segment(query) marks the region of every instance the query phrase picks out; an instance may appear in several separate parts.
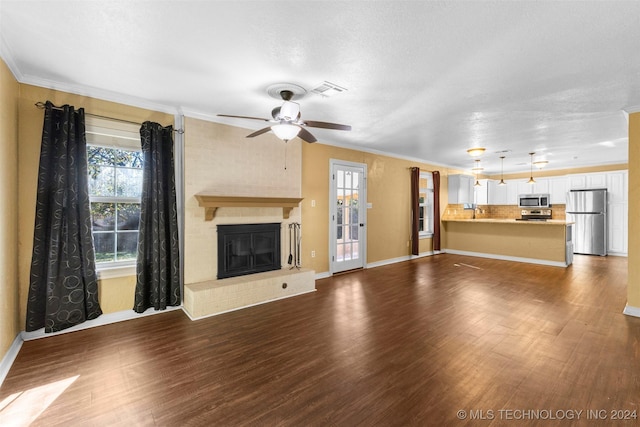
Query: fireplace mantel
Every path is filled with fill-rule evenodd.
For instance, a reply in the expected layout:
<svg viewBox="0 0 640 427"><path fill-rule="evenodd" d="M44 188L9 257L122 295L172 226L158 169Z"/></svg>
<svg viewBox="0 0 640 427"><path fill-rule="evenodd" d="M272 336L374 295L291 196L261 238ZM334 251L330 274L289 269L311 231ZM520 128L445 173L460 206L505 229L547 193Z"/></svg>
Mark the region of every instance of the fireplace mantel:
<svg viewBox="0 0 640 427"><path fill-rule="evenodd" d="M215 216L216 210L220 207L281 207L283 210L283 218L288 219L292 209L298 206L303 199L299 198L262 197L248 197L220 196L206 195L200 194L195 196L198 201L200 207L205 208L205 221L211 221Z"/></svg>

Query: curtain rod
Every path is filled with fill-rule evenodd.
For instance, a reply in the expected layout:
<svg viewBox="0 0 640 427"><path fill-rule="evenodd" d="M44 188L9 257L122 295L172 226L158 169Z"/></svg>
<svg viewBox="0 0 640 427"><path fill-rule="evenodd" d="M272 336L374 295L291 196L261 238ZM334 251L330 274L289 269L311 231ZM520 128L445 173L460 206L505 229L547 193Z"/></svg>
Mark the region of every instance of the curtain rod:
<svg viewBox="0 0 640 427"><path fill-rule="evenodd" d="M413 167L407 167L408 170L412 170L412 169L416 168L420 169L421 172L430 172L430 173L434 172L434 171L423 169L416 166L411 166Z"/></svg>
<svg viewBox="0 0 640 427"><path fill-rule="evenodd" d="M142 126L142 123L121 119L110 117L89 113L85 113L85 115L94 117L126 123L138 125ZM35 106L39 109L44 109L46 104L40 101L35 103ZM174 129L174 132L177 132L179 135L184 133L184 129ZM63 110L63 107L58 107L54 105L52 108L58 110Z"/></svg>

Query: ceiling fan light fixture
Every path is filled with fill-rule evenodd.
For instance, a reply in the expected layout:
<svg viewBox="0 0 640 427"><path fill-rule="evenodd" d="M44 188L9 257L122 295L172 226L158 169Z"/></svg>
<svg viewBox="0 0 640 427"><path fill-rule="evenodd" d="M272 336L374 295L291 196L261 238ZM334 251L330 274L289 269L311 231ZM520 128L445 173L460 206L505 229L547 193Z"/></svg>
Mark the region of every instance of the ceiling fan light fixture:
<svg viewBox="0 0 640 427"><path fill-rule="evenodd" d="M292 124L281 123L271 126L271 129L276 136L281 140L288 141L296 137L300 131L300 127Z"/></svg>
<svg viewBox="0 0 640 427"><path fill-rule="evenodd" d="M481 147L475 147L467 150L467 152L470 156L475 157L477 157L483 154L485 150L485 148Z"/></svg>
<svg viewBox="0 0 640 427"><path fill-rule="evenodd" d="M297 120L297 119L300 114L300 109L299 104L291 101L284 101L280 108L279 115L280 119L289 121L293 121Z"/></svg>

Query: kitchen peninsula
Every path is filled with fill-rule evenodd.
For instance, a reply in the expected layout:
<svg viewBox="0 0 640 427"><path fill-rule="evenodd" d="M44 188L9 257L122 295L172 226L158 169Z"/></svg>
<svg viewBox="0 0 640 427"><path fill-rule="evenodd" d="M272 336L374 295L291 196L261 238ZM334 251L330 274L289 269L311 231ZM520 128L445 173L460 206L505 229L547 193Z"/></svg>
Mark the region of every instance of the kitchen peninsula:
<svg viewBox="0 0 640 427"><path fill-rule="evenodd" d="M572 223L561 219L552 219L544 221L522 221L514 219L484 218L473 219L469 218L445 218L443 220L446 238L445 244L446 252L458 254L540 264L562 267L566 267L572 263L573 253L571 242L571 229Z"/></svg>

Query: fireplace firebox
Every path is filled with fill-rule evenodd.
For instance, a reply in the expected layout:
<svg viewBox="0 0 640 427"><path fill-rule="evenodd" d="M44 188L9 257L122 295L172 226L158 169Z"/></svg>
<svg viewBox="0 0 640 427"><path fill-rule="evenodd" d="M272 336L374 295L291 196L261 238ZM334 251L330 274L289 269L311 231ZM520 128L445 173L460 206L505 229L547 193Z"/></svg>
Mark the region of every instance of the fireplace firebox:
<svg viewBox="0 0 640 427"><path fill-rule="evenodd" d="M268 271L281 269L280 223L263 223L259 224L245 224L217 225L218 239L218 271L217 278L220 279Z"/></svg>

